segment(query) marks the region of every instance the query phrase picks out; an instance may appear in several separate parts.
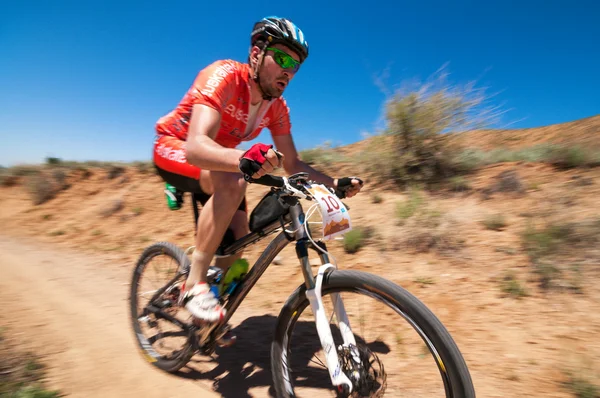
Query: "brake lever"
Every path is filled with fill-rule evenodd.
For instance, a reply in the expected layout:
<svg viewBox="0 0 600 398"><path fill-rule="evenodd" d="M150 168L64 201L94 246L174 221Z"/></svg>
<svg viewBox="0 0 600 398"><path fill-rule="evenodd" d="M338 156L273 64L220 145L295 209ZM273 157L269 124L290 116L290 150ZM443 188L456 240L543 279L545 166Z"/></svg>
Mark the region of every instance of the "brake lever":
<svg viewBox="0 0 600 398"><path fill-rule="evenodd" d="M284 182L284 185L285 189L294 194L294 195L303 199L305 199L309 196L303 192L299 189L294 186L298 184L296 182L285 177L282 177Z"/></svg>

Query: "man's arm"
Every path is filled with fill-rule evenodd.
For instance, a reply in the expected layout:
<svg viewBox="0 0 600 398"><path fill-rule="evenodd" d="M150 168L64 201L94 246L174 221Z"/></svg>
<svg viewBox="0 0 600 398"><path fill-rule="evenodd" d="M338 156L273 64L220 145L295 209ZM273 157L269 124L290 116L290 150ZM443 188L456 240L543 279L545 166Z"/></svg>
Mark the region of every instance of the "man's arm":
<svg viewBox="0 0 600 398"><path fill-rule="evenodd" d="M300 160L291 135L274 135L272 138L277 150L284 155L283 166L287 174L292 174L300 172L308 172L311 180L312 180L330 187L335 187L337 184L337 180L322 173L316 170L304 162Z"/></svg>
<svg viewBox="0 0 600 398"><path fill-rule="evenodd" d="M239 172L239 159L242 155L243 151L235 149L226 148L216 143L214 140L219 130L221 119L220 113L215 109L205 105L197 104L193 106L186 145L186 155L189 162L194 165L202 169L220 171L235 172Z"/></svg>
<svg viewBox="0 0 600 398"><path fill-rule="evenodd" d="M245 152L240 150L223 147L214 141L220 127L221 116L217 110L208 106L196 103L193 107L186 145L186 155L189 162L194 165L202 169L215 171L236 172L240 172L240 157L245 156ZM265 153L261 155L265 158L258 164L258 170L253 170L252 178L258 178L264 175L272 172L275 167L280 167L280 162L274 150L270 149ZM254 149L257 151L261 148L256 149L254 145L248 152Z"/></svg>

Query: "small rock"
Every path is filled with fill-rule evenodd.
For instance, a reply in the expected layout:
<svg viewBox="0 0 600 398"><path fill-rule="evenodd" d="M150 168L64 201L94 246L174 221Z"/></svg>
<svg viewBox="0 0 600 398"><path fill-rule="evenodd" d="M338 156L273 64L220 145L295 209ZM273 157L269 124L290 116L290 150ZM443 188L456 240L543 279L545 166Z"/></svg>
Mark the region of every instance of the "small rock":
<svg viewBox="0 0 600 398"><path fill-rule="evenodd" d="M283 261L283 259L281 255L277 255L273 260L272 263L275 265L281 265Z"/></svg>

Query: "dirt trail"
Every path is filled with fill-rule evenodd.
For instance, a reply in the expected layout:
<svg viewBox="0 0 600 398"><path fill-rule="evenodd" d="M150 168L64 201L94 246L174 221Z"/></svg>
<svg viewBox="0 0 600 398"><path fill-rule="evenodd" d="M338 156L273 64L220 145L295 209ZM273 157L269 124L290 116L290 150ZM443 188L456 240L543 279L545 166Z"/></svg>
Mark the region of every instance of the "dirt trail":
<svg viewBox="0 0 600 398"><path fill-rule="evenodd" d="M127 294L130 269L109 264L111 258L89 258L74 253L56 252L46 245L0 236L0 299L3 304L3 309L0 315L0 325L10 330L14 335L27 341L33 341L35 351L41 355L48 366L49 387L59 389L67 395L75 397L123 397L127 396L162 397L188 396L201 397L215 397L220 395L212 392L209 382L194 380L194 376L184 377L166 374L145 363L139 354L132 336L127 313ZM240 393L234 396L244 396Z"/></svg>

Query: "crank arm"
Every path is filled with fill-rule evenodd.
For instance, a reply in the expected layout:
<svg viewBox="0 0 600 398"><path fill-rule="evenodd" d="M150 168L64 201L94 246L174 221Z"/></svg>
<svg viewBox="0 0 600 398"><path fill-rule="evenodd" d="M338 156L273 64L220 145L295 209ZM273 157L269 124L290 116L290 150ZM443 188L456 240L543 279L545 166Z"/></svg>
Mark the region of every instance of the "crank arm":
<svg viewBox="0 0 600 398"><path fill-rule="evenodd" d="M145 309L145 314L150 313L154 314L157 318L161 318L166 320L176 325L181 328L187 332L193 332L196 328L192 325L187 324L172 316L166 313L161 309L153 305L148 305Z"/></svg>
<svg viewBox="0 0 600 398"><path fill-rule="evenodd" d="M320 266L315 282L315 288L306 291L306 295L310 303L315 318L315 322L321 345L326 356L326 362L331 381L333 385L346 392L351 393L353 389L352 383L346 375L342 372L336 348L333 339L328 319L324 309L321 295L321 291L324 274L329 268L336 269L332 264L328 263Z"/></svg>

